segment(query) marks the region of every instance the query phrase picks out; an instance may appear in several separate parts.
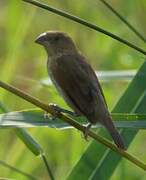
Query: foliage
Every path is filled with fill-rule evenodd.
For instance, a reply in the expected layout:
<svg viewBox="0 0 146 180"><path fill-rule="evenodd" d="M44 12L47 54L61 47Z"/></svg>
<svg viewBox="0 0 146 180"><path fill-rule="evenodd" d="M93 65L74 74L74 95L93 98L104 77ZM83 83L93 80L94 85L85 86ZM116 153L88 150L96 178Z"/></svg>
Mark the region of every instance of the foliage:
<svg viewBox="0 0 146 180"><path fill-rule="evenodd" d="M47 30L59 30L64 31L70 34L76 42L80 50L87 56L95 70L104 70L139 69L145 58L135 51L120 44L105 36L90 30L80 25L63 18L44 11L26 4L23 1L13 0L11 1L0 1L0 30L1 34L0 63L1 63L0 74L1 80L8 82L20 88L45 102L53 102L58 104L63 107L67 107L64 102L52 86L42 86L39 80L47 77L46 64L46 56L43 50L33 43L38 34ZM75 130L70 129L62 131L52 129L36 127L28 130L37 140L42 146L45 152L56 179L64 179L75 163L80 157L88 146L88 149L96 145L92 143L91 145L82 138L80 133ZM101 26L116 34L117 34L139 46L144 48L145 44L143 43L116 18L98 1L80 1L76 0L52 1L48 2L54 6L72 13ZM17 137L13 130L6 129L1 129L0 144L2 148L0 150L0 159L5 161L17 168L23 169L24 171L44 179L48 177L47 173L40 159L35 157ZM138 26L141 31L146 32L145 18L146 4L144 0L140 2L131 0L127 2L120 0L118 1L112 1L111 4L123 14L130 21L137 27ZM115 112L133 112L138 108L136 112L145 113L144 102L145 94L139 98L135 99L138 92L141 93L141 85L136 85L137 89L131 86L131 94L126 97L121 99L125 104L123 105L125 109L115 109ZM145 172L124 160L122 160L115 172L112 171L112 180L125 179L131 179L133 180L145 178ZM112 109L123 92L128 86L127 82L116 81L102 84L109 107ZM0 101L12 111L34 108L31 104L1 89L0 90ZM144 140L146 135L145 131L141 131L134 139L129 151L145 161L145 146ZM8 169L0 165L0 176L18 179L25 179L25 177L14 171ZM95 155L99 156L101 152L105 151L104 146L96 144L99 148ZM126 136L133 138L136 132L130 129L127 136L126 130ZM131 104L135 105L131 103L136 103L135 109L128 109L127 106ZM104 168L113 167L107 159ZM90 163L85 161L84 167ZM144 106L139 106L140 101ZM144 79L140 82L144 85ZM105 172L100 175L107 173Z"/></svg>

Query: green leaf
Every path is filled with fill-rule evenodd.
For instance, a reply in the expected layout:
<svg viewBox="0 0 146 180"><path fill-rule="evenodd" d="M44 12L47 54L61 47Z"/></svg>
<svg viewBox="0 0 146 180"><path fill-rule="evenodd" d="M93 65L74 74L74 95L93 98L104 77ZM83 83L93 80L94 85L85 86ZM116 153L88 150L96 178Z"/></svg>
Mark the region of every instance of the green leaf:
<svg viewBox="0 0 146 180"><path fill-rule="evenodd" d="M0 104L0 111L1 113L6 112L10 111L9 110L1 101Z"/></svg>
<svg viewBox="0 0 146 180"><path fill-rule="evenodd" d="M121 156L114 152L98 144L94 141L93 141L86 150L80 159L70 173L67 179L70 180L76 179L80 179L81 178L85 180L88 179L100 179L105 180L110 178L121 159ZM124 113L135 112L142 113L146 112L145 108L146 106L146 98L145 94L146 90L146 73L145 75L146 69L146 63L144 63L131 83L123 95L120 99L113 111L114 112L119 113L117 112ZM137 130L128 132L130 131L125 129L122 132L122 136L124 137L125 143L127 147L129 146L131 142L134 138L138 131ZM101 135L105 135L105 132L101 130L100 133Z"/></svg>
<svg viewBox="0 0 146 180"><path fill-rule="evenodd" d="M47 160L46 156L40 144L30 135L26 129L22 128L20 128L21 126L18 128L16 128L14 129L16 134L23 142L26 146L33 154L37 156L40 155L41 159L42 157L43 163L44 163L48 173L51 179L53 180L54 178L48 163ZM0 116L1 118L0 123L2 126L3 122L7 123L7 119L5 122L5 117L9 116L8 119L10 118L11 119L12 115L10 114L13 114L13 118L12 119L16 119L15 118L18 114L18 119L23 116L23 113L19 112L15 112L13 113L9 113L1 114ZM8 167L13 170L18 172L26 176L29 176L30 179L36 179L36 178L26 173L25 173L20 170L9 165L9 167L5 162L0 163L3 165L7 165L7 167ZM4 104L0 102L0 108L3 112L7 112L9 111L7 107ZM25 116L26 118L28 117L26 116ZM17 127L17 125L14 126Z"/></svg>
<svg viewBox="0 0 146 180"><path fill-rule="evenodd" d="M28 133L26 129L22 128L18 128L23 126L19 126L15 125L14 126L12 126L16 128L14 129L16 134L23 142L33 154L37 156L43 154L43 151L41 147L32 136ZM8 125L7 119L5 122L5 118L8 116L5 114L12 114L10 113L6 113L4 114L0 114L0 127L4 125L5 127L6 123ZM2 112L9 112L9 109L4 104L0 102L0 108ZM13 119L15 116L14 114L14 116ZM22 114L21 115L22 117Z"/></svg>
<svg viewBox="0 0 146 180"><path fill-rule="evenodd" d="M43 3L38 2L40 1L32 0L21 0L23 1L34 5L38 7L51 12L56 14L60 16L62 16L73 21L83 25L89 28L104 34L105 35L110 37L132 48L145 55L146 55L146 51L138 47L126 40L119 37L114 34L103 29L94 24L92 24L86 21L85 20L73 15L59 9L52 7L54 6L47 5Z"/></svg>
<svg viewBox="0 0 146 180"><path fill-rule="evenodd" d="M23 128L17 128L16 127L15 132L17 135L23 142L28 148L30 151L31 149L31 152L37 156L43 154L43 150L37 141Z"/></svg>
<svg viewBox="0 0 146 180"><path fill-rule="evenodd" d="M28 128L29 127L45 127L62 129L74 128L68 124L57 118L53 118L53 117L48 115L46 118L44 115L44 111L36 109L30 110L21 111L17 112L13 112L2 114L0 116L0 128L21 128L22 131L22 127ZM115 126L119 128L145 129L146 127L146 114L128 114L122 113L124 114L118 113L113 113L112 116L113 120L117 120L115 121L114 122ZM87 124L87 120L83 117L77 117L79 118L75 118L79 123L83 124ZM97 123L93 128L99 128L103 127L102 125ZM18 133L21 138L25 134L23 131L21 136L20 133L19 129L18 129L19 133ZM24 138L23 141L25 141ZM30 140L31 142L31 137Z"/></svg>

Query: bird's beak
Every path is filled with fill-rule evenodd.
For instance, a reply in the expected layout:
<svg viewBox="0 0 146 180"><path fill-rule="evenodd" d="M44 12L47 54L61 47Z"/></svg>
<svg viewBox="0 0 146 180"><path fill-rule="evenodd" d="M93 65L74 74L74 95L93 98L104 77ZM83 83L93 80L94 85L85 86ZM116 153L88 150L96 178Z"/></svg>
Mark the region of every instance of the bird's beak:
<svg viewBox="0 0 146 180"><path fill-rule="evenodd" d="M43 33L39 35L35 41L35 43L41 44L42 45L46 40L46 33Z"/></svg>

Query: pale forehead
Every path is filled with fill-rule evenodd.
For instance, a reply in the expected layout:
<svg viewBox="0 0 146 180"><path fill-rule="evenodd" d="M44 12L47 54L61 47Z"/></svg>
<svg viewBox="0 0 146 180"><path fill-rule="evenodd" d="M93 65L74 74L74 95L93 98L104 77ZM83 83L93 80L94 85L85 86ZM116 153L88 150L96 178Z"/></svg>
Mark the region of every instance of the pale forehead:
<svg viewBox="0 0 146 180"><path fill-rule="evenodd" d="M40 38L44 41L49 40L47 41L60 39L65 40L70 40L70 38L66 33L58 31L47 31L45 32L41 34L40 34L38 38Z"/></svg>
<svg viewBox="0 0 146 180"><path fill-rule="evenodd" d="M46 36L47 34L47 32L45 32L40 35L42 36Z"/></svg>
<svg viewBox="0 0 146 180"><path fill-rule="evenodd" d="M67 34L63 33L65 32L53 31L48 31L42 34L45 36L52 36L53 37L57 36L64 37L68 37Z"/></svg>

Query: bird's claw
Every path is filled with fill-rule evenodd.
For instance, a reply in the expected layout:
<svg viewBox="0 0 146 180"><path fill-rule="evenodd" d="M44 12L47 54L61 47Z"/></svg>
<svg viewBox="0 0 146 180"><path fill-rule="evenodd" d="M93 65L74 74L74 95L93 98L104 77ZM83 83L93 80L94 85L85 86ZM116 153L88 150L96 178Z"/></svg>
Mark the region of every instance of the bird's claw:
<svg viewBox="0 0 146 180"><path fill-rule="evenodd" d="M46 119L50 117L50 115L48 115L48 112L45 112L44 115L44 119Z"/></svg>
<svg viewBox="0 0 146 180"><path fill-rule="evenodd" d="M61 113L60 108L58 105L51 103L49 105L54 111L55 112L54 115L47 114L49 113L47 112L44 113L44 117L45 119L50 118L53 120L55 120L59 115Z"/></svg>
<svg viewBox="0 0 146 180"><path fill-rule="evenodd" d="M76 117L79 116L76 112L73 112L60 107L56 104L50 103L49 105L52 109L53 107L53 109L57 115L58 114L63 113L71 115Z"/></svg>
<svg viewBox="0 0 146 180"><path fill-rule="evenodd" d="M92 125L90 122L86 127L86 128L83 135L84 135L85 140L88 141L88 137L89 131Z"/></svg>
<svg viewBox="0 0 146 180"><path fill-rule="evenodd" d="M57 118L54 116L47 113L49 112L45 112L44 115L44 119L56 120L55 119Z"/></svg>
<svg viewBox="0 0 146 180"><path fill-rule="evenodd" d="M62 108L60 108L57 104L49 103L49 105L54 111L57 116L58 113L58 115L62 112Z"/></svg>
<svg viewBox="0 0 146 180"><path fill-rule="evenodd" d="M52 120L53 118L53 120L57 118L60 114L60 113L64 113L75 117L81 116L79 115L75 112L70 111L62 108L58 106L58 105L53 103L49 103L49 106L53 109L54 113ZM50 114L49 116L47 112L44 114L44 118L50 118Z"/></svg>

